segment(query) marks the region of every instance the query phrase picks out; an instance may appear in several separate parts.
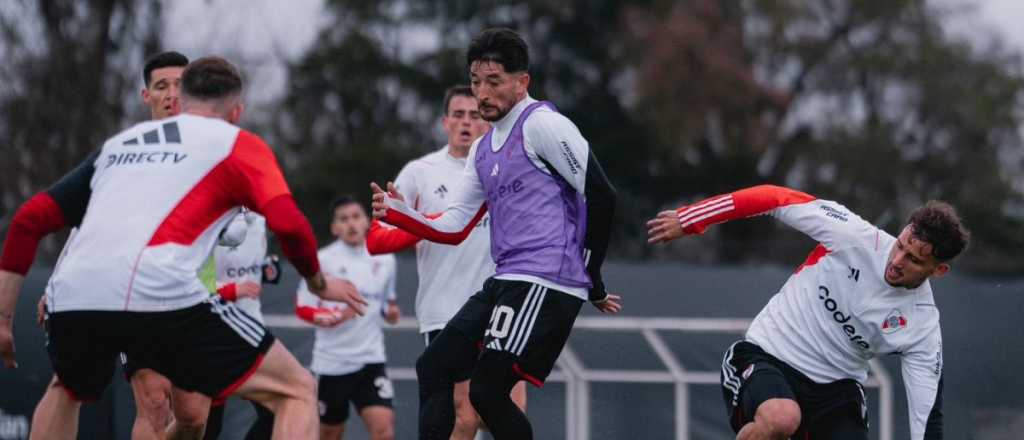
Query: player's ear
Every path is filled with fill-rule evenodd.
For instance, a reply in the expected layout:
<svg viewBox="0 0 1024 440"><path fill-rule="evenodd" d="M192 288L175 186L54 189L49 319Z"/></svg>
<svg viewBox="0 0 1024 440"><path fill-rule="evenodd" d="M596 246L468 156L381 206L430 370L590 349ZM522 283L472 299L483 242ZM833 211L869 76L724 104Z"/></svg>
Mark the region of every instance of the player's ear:
<svg viewBox="0 0 1024 440"><path fill-rule="evenodd" d="M933 272L932 276L937 277L941 277L948 273L951 267L948 263L940 263Z"/></svg>
<svg viewBox="0 0 1024 440"><path fill-rule="evenodd" d="M146 103L148 102L150 94L149 95L148 87L143 87L140 92L143 102Z"/></svg>
<svg viewBox="0 0 1024 440"><path fill-rule="evenodd" d="M528 72L522 72L516 80L518 85L520 86L522 91L524 92L528 91L530 80L530 76Z"/></svg>
<svg viewBox="0 0 1024 440"><path fill-rule="evenodd" d="M229 117L229 121L233 124L237 124L241 119L241 117L244 112L245 107L243 103L240 101L233 105Z"/></svg>

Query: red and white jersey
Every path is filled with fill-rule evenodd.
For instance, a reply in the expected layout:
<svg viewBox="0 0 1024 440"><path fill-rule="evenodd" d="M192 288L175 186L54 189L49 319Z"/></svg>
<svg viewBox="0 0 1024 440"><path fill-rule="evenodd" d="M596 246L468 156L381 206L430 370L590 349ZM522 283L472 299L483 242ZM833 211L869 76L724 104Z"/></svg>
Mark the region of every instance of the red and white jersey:
<svg viewBox="0 0 1024 440"><path fill-rule="evenodd" d="M486 213L463 243L454 246L422 240L416 244L418 286L415 307L421 333L442 329L471 296L482 288L484 281L495 273L495 265L491 257L490 242L490 220ZM413 209L423 213L444 212L451 198L451 192L458 185L467 160L451 156L446 147L409 162L400 172L395 181L398 190Z"/></svg>
<svg viewBox="0 0 1024 440"><path fill-rule="evenodd" d="M365 315L356 317L330 328L316 327L311 369L315 374L328 375L342 375L357 371L367 364L384 363L386 358L383 332L384 316L388 300L395 298L396 261L393 255L371 256L364 246L351 247L339 240L321 249L318 254L324 276L350 280L368 303ZM348 306L339 302L323 300L308 291L305 281L301 281L297 292L296 315L311 322L315 313L331 310L344 310Z"/></svg>
<svg viewBox="0 0 1024 440"><path fill-rule="evenodd" d="M231 220L231 226L238 224L238 228L244 228L245 234L244 239L238 246L227 246L217 245L214 251L214 260L217 288L220 289L226 285L248 282L261 284L263 277L263 266L266 260L267 246L267 237L266 220L263 216L245 209ZM235 305L263 324L260 299L256 298L242 297L235 300Z"/></svg>
<svg viewBox="0 0 1024 440"><path fill-rule="evenodd" d="M243 205L259 211L275 198L291 194L272 152L260 138L222 120L185 114L166 119L141 123L110 138L85 166L88 170L78 175L89 175L88 188L81 192L88 200L78 231L68 241L64 255L50 282L48 303L53 312L77 310L139 311L167 311L189 307L205 300L210 295L196 274L217 243L217 235ZM61 195L56 197L58 205L67 204Z"/></svg>
<svg viewBox="0 0 1024 440"><path fill-rule="evenodd" d="M806 234L820 243L756 317L747 332L746 338L803 373L816 382L825 383L847 378L863 383L868 377L868 361L877 355L900 354L910 411L911 434L914 440L922 439L938 397L942 370L941 334L938 311L928 281L913 289L889 286L884 277L890 251L897 241L894 237L872 225L836 202L821 200L800 192L773 186L759 186L712 198L677 210L685 234L700 233L710 225L755 215L769 215Z"/></svg>

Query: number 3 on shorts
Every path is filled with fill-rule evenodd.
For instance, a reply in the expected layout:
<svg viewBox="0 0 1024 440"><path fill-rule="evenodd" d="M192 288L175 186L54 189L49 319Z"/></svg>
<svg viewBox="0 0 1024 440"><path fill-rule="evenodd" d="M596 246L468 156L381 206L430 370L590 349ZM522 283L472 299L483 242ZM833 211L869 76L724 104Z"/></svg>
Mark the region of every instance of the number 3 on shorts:
<svg viewBox="0 0 1024 440"><path fill-rule="evenodd" d="M379 376L374 380L374 384L378 391L378 394L381 399L393 399L394 393L392 382L388 378L383 376Z"/></svg>
<svg viewBox="0 0 1024 440"><path fill-rule="evenodd" d="M495 339L502 339L508 336L515 310L508 306L503 305L495 308L492 313L490 320L490 326L485 335L487 337L491 337Z"/></svg>

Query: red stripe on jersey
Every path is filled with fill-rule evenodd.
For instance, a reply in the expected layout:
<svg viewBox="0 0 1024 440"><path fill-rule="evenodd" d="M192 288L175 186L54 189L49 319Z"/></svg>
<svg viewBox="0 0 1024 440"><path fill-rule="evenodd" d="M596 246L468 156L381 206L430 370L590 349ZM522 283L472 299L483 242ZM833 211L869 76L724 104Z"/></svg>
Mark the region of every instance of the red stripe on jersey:
<svg viewBox="0 0 1024 440"><path fill-rule="evenodd" d="M394 209L387 209L385 217L383 220L387 223L397 226L419 237L433 242L445 244L456 245L465 240L477 224L487 212L487 204L482 204L475 216L471 219L463 230L456 232L443 232L406 215L399 211Z"/></svg>
<svg viewBox="0 0 1024 440"><path fill-rule="evenodd" d="M676 211L684 233L688 235L703 233L709 226L724 222L766 213L775 209L790 205L806 203L816 199L812 196L792 189L771 185L761 185L740 190L729 194L716 196L691 205L683 206Z"/></svg>
<svg viewBox="0 0 1024 440"><path fill-rule="evenodd" d="M816 264L824 257L830 252L824 245L818 244L815 248L808 256L804 263L803 263L796 269L794 273L799 273L806 267L812 266Z"/></svg>
<svg viewBox="0 0 1024 440"><path fill-rule="evenodd" d="M17 211L11 221L0 257L0 269L24 275L28 272L34 260L40 240L45 236L59 230L65 226L65 221L63 212L52 196L45 192L40 192L24 203Z"/></svg>
<svg viewBox="0 0 1024 440"><path fill-rule="evenodd" d="M218 164L186 194L157 229L148 245L153 246L168 243L190 245L215 221L236 206L243 205L261 213L265 204L278 196L291 194L272 152L266 144L256 136L246 131L240 131L230 154Z"/></svg>

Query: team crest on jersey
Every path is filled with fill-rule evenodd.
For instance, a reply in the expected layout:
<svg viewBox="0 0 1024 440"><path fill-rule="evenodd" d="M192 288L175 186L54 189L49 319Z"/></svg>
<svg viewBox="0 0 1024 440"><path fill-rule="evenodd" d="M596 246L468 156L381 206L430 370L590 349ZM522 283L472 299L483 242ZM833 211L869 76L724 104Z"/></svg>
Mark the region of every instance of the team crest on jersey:
<svg viewBox="0 0 1024 440"><path fill-rule="evenodd" d="M881 326L882 332L885 334L889 334L907 327L907 320L903 314L898 309L894 309L884 320Z"/></svg>

